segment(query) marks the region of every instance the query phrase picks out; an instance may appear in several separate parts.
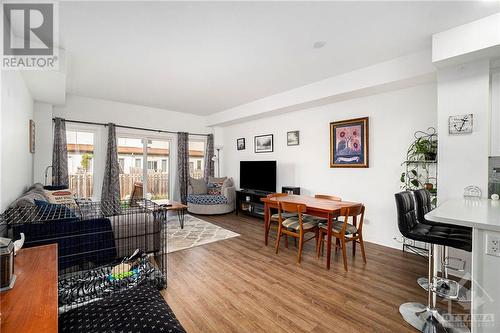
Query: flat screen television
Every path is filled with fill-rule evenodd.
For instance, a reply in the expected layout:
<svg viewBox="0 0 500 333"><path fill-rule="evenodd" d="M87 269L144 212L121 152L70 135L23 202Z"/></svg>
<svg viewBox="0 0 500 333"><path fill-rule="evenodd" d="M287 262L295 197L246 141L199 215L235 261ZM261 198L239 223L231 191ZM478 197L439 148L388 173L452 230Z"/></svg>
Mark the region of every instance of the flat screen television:
<svg viewBox="0 0 500 333"><path fill-rule="evenodd" d="M263 191L268 192L276 192L276 161L240 161L240 189Z"/></svg>

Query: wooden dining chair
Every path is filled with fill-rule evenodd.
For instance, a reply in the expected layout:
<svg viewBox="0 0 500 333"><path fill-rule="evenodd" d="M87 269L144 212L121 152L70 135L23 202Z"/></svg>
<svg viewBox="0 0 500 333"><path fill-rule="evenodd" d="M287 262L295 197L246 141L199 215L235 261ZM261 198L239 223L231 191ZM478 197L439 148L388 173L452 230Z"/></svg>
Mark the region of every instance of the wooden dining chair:
<svg viewBox="0 0 500 333"><path fill-rule="evenodd" d="M130 206L136 206L138 201L142 199L143 199L143 183L141 182L134 182L133 187L133 189L130 198L130 203L129 201Z"/></svg>
<svg viewBox="0 0 500 333"><path fill-rule="evenodd" d="M339 197L331 195L320 194L316 194L315 197L315 198L329 200L339 202L343 200ZM314 216L313 218L317 219L319 222L320 223L327 223L327 218L322 217L318 217ZM334 220L337 220L337 217L334 217Z"/></svg>
<svg viewBox="0 0 500 333"><path fill-rule="evenodd" d="M344 268L348 272L347 262L346 247L347 242L353 242L353 257L355 254L356 243L359 243L361 250L364 263L366 264L366 258L362 232L365 208L363 204L351 207L345 207L341 209L340 216L343 217L343 221L333 221L331 235L336 238L335 245L335 253L338 247L340 247L342 251ZM327 223L321 223L317 226L319 227L319 233L317 245L317 257L319 258L323 250L324 244L324 237L327 233ZM352 220L352 224L348 222L350 218Z"/></svg>
<svg viewBox="0 0 500 333"><path fill-rule="evenodd" d="M318 220L306 218L303 213L306 211L306 205L293 203L280 202L278 208L278 220L279 218L278 232L276 244L276 254L278 254L279 250L281 235L290 236L298 240L299 246L298 250L297 263L301 263L301 257L304 243L310 240L318 237ZM287 218L283 217L285 213L293 213L297 215ZM314 233L314 236L308 239L304 239L307 233Z"/></svg>
<svg viewBox="0 0 500 333"><path fill-rule="evenodd" d="M279 203L277 203L274 205L269 204L267 209L268 209L267 213L269 218L266 222L265 229L266 227L265 234L265 243L267 246L267 242L269 237L269 232L271 229L271 224L275 222L277 226L279 221L278 213L271 214L272 210L278 210ZM285 197L289 194L285 193L271 193L266 196L268 198ZM290 217L297 216L297 214L291 213L283 213L283 218L286 218L285 219ZM288 248L288 237L286 237L286 245Z"/></svg>
<svg viewBox="0 0 500 333"><path fill-rule="evenodd" d="M339 197L331 195L317 194L316 193L315 198L324 199L335 201L341 201L343 200Z"/></svg>

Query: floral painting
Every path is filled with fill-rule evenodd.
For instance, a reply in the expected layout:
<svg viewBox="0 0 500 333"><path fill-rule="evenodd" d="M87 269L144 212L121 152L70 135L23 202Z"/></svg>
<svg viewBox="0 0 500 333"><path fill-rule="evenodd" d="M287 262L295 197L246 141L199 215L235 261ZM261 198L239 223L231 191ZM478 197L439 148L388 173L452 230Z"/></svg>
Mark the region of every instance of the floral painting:
<svg viewBox="0 0 500 333"><path fill-rule="evenodd" d="M357 118L359 119L354 119L330 123L330 167L368 167L368 118Z"/></svg>

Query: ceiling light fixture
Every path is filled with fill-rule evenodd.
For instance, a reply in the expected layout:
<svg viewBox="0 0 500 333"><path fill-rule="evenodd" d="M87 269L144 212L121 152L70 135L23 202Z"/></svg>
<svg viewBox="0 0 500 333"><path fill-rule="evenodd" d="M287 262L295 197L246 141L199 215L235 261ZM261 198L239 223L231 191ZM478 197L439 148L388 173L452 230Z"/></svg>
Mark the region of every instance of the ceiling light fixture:
<svg viewBox="0 0 500 333"><path fill-rule="evenodd" d="M326 43L325 41L316 41L313 45L314 48L318 49L323 47L327 44Z"/></svg>

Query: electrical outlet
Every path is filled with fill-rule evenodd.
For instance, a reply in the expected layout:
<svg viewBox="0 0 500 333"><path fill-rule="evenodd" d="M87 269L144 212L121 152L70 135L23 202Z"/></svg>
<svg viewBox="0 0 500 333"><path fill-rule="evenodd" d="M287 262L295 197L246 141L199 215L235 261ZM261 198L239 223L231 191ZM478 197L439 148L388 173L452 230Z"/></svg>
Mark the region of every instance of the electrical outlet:
<svg viewBox="0 0 500 333"><path fill-rule="evenodd" d="M499 256L500 258L500 238L489 235L486 235L486 254L494 256Z"/></svg>

